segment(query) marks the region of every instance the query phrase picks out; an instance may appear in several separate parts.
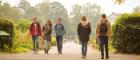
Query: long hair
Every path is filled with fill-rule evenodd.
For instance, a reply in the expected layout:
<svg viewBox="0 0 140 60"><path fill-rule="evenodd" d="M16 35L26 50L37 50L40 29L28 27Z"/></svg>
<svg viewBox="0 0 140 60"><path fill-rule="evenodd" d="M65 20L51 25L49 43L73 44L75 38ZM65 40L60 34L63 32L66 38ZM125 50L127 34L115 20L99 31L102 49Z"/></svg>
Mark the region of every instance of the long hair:
<svg viewBox="0 0 140 60"><path fill-rule="evenodd" d="M52 27L52 24L50 20L46 21L49 22L49 26Z"/></svg>
<svg viewBox="0 0 140 60"><path fill-rule="evenodd" d="M82 16L82 21L86 21L86 16Z"/></svg>

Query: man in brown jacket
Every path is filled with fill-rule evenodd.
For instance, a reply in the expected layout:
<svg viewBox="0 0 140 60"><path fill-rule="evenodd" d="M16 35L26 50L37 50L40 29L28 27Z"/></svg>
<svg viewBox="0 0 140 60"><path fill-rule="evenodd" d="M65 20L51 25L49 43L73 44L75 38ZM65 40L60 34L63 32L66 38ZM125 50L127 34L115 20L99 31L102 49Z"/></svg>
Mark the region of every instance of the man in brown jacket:
<svg viewBox="0 0 140 60"><path fill-rule="evenodd" d="M105 45L106 59L110 58L109 57L108 50L108 38L112 37L111 36L111 27L110 22L106 19L106 15L105 14L102 14L101 18L102 17L100 21L97 23L96 30L96 39L97 37L100 41L101 55L101 59L104 59L104 45Z"/></svg>

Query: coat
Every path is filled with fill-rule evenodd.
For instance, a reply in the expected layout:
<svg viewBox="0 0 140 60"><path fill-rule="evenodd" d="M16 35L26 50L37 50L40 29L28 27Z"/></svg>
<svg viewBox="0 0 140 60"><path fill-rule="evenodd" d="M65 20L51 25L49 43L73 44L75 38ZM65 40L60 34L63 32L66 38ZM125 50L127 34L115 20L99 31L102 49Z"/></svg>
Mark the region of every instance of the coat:
<svg viewBox="0 0 140 60"><path fill-rule="evenodd" d="M50 25L49 27L46 25L44 25L42 29L43 33L43 39L49 41L51 41L51 39L52 27Z"/></svg>
<svg viewBox="0 0 140 60"><path fill-rule="evenodd" d="M96 30L96 35L99 36L106 36L111 37L111 33L112 33L110 22L109 23L108 19L106 23L107 27L108 30L106 34L100 34L99 31L101 23L102 20L101 20L97 23Z"/></svg>
<svg viewBox="0 0 140 60"><path fill-rule="evenodd" d="M84 41L85 42L89 41L89 36L91 32L91 28L90 23L85 24L87 25L82 25L82 23L79 23L78 26L77 30L79 38L80 41Z"/></svg>
<svg viewBox="0 0 140 60"><path fill-rule="evenodd" d="M32 36L35 35L35 30L34 24L37 24L37 30L36 31L37 31L36 35L41 36L42 35L41 32L41 27L39 23L38 22L36 23L33 22L30 26L29 29L29 31Z"/></svg>

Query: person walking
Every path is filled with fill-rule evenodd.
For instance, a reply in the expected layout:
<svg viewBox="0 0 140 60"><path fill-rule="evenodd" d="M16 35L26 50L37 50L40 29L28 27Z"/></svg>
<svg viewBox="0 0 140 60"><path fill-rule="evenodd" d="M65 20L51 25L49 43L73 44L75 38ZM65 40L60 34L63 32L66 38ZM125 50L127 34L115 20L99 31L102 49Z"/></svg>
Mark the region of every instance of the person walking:
<svg viewBox="0 0 140 60"><path fill-rule="evenodd" d="M100 41L101 55L101 59L104 59L104 48L105 46L106 58L107 60L109 58L108 45L108 38L112 37L111 36L111 26L109 21L107 20L106 15L107 14L102 14L100 21L97 23L96 30L96 39L97 37Z"/></svg>
<svg viewBox="0 0 140 60"><path fill-rule="evenodd" d="M38 20L37 17L35 17L32 19L33 21L29 28L29 31L32 36L33 44L33 48L35 55L38 51L38 37L41 36L41 27L38 21L36 20Z"/></svg>
<svg viewBox="0 0 140 60"><path fill-rule="evenodd" d="M47 55L51 47L51 37L52 29L52 25L50 20L47 20L45 24L42 29L43 33L44 45L44 50Z"/></svg>
<svg viewBox="0 0 140 60"><path fill-rule="evenodd" d="M65 34L65 30L64 26L61 21L61 18L59 18L58 17L57 22L55 26L56 39L57 43L58 54L62 54L62 49L63 45L62 47L63 39L63 35Z"/></svg>
<svg viewBox="0 0 140 60"><path fill-rule="evenodd" d="M77 29L78 35L80 42L82 45L82 50L81 48L82 52L82 58L86 58L87 50L87 45L89 40L89 36L91 32L91 27L89 21L85 18L87 17L83 16L80 23L78 24L78 28Z"/></svg>

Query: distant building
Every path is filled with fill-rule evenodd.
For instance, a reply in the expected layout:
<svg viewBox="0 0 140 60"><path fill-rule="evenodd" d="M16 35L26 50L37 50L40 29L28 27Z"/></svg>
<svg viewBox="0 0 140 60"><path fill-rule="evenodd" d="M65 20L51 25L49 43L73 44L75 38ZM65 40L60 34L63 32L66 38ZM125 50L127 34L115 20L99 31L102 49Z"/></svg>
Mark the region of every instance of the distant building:
<svg viewBox="0 0 140 60"><path fill-rule="evenodd" d="M122 14L118 13L113 12L108 16L108 20L109 20L111 24L115 24L114 23L117 17L121 15Z"/></svg>

